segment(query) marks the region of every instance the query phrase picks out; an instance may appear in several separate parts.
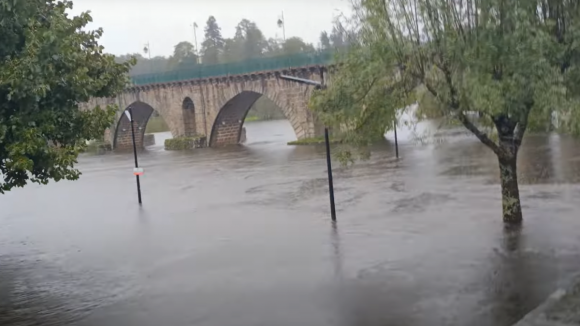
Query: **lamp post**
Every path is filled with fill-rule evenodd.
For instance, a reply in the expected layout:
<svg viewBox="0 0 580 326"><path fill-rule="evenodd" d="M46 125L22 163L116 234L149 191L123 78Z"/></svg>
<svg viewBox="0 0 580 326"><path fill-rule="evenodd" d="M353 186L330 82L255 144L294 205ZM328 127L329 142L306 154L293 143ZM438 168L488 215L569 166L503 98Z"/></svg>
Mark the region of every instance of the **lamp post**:
<svg viewBox="0 0 580 326"><path fill-rule="evenodd" d="M136 145L134 127L134 121L132 113L132 109L130 106L128 109L124 111L125 115L127 116L130 121L130 125L132 138L133 151L134 155L134 162L135 164L134 173L136 177L137 190L138 196L138 202L140 206L142 203L140 183L140 174L142 174L142 169L139 169L138 162Z"/></svg>
<svg viewBox="0 0 580 326"><path fill-rule="evenodd" d="M336 216L334 195L333 180L331 161L330 148L328 128L326 125L324 130L325 136L326 157L329 189L329 194L331 214L331 218L333 222L336 222ZM318 89L325 89L327 85L324 85L324 77L322 69L320 69L321 82L295 77L294 76L280 75L280 78L290 81L310 85L314 85Z"/></svg>
<svg viewBox="0 0 580 326"><path fill-rule="evenodd" d="M194 38L195 46L196 64L199 63L198 60L198 55L199 51L198 51L197 34L197 28L198 26L196 22L193 23Z"/></svg>
<svg viewBox="0 0 580 326"><path fill-rule="evenodd" d="M284 14L282 10L281 16L279 18L277 22L278 27L282 28L283 32L283 37L284 41L286 41L285 32L285 23Z"/></svg>
<svg viewBox="0 0 580 326"><path fill-rule="evenodd" d="M152 67L151 58L150 45L148 41L144 46L143 50L145 54L149 55L148 56L149 62L150 73L154 72L153 71Z"/></svg>

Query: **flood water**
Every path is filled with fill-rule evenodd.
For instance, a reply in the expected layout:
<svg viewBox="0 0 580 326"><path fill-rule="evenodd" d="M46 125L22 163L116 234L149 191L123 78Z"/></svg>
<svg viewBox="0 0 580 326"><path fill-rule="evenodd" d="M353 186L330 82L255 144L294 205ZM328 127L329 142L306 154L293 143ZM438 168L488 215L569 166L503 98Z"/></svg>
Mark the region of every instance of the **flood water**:
<svg viewBox="0 0 580 326"><path fill-rule="evenodd" d="M494 155L470 135L452 130L438 133L446 141L417 144L404 129L399 131L401 160L395 160L392 138L374 147L372 159L345 170L334 161L338 226L330 223L324 147L292 147L285 144L296 137L287 121L247 123L247 143L232 148L195 150L191 152L165 152L160 144L141 152L143 207L137 205L132 153L81 157L79 167L84 173L79 181L52 183L46 186L31 185L0 196L0 325L159 326L297 326L436 326L440 325L509 326L540 303L559 285L580 270L580 141L558 135L528 136L521 152L519 167L525 224L522 230L503 230L497 166ZM158 144L168 135L158 135Z"/></svg>

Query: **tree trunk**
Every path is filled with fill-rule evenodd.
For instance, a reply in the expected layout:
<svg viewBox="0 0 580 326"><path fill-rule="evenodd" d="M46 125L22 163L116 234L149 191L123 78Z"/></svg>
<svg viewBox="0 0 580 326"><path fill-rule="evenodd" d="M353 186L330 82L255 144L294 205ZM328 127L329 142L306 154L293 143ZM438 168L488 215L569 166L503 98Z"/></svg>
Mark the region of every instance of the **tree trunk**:
<svg viewBox="0 0 580 326"><path fill-rule="evenodd" d="M499 155L498 158L499 162L502 196L503 221L507 224L514 225L521 224L523 219L518 186L517 173L517 151L511 155Z"/></svg>

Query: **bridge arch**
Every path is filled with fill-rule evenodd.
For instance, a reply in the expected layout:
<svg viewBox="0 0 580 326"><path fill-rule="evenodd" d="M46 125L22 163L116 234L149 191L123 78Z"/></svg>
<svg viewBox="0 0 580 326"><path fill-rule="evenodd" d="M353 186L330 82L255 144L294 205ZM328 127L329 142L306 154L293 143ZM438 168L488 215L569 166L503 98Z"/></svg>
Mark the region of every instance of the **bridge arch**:
<svg viewBox="0 0 580 326"><path fill-rule="evenodd" d="M143 148L145 132L148 122L154 111L158 112L162 119L166 121L162 114L147 103L139 101L136 101L127 106L125 110L130 108L132 112L134 122L135 140L137 148ZM123 150L132 148L132 144L131 125L130 121L123 111L121 111L115 130L113 141L113 149Z"/></svg>
<svg viewBox="0 0 580 326"><path fill-rule="evenodd" d="M281 110L284 115L290 122L296 135L300 135L301 126L292 110L288 106L281 103L277 96L271 96L254 91L244 90L233 97L224 104L220 109L213 123L210 136L209 146L214 147L237 144L239 143L243 124L248 112L255 102L262 96L266 96L276 104Z"/></svg>

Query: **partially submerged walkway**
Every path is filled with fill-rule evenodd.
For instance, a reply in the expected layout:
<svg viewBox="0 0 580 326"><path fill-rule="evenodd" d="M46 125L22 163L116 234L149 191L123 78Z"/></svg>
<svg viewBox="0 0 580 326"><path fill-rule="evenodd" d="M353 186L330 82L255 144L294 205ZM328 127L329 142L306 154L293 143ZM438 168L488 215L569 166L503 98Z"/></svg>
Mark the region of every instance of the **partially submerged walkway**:
<svg viewBox="0 0 580 326"><path fill-rule="evenodd" d="M513 326L576 326L580 325L580 274L566 285L553 293L544 303L524 317L524 318Z"/></svg>

